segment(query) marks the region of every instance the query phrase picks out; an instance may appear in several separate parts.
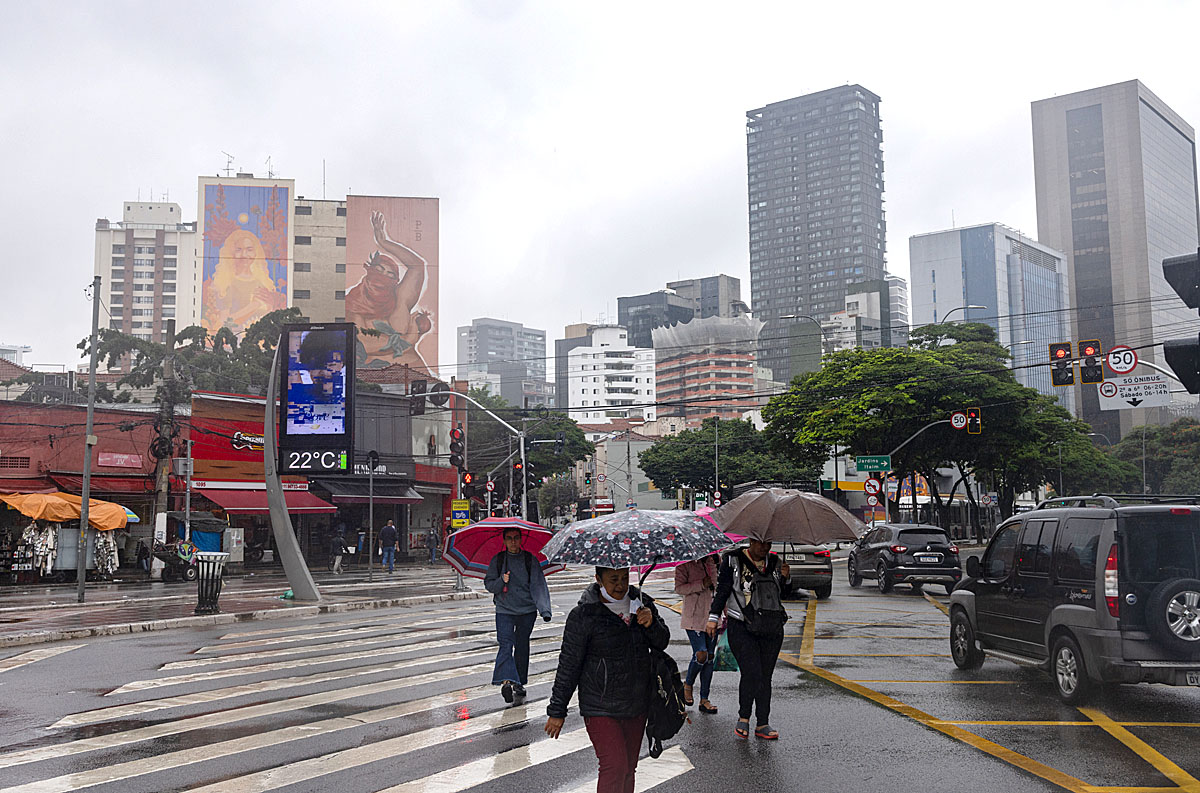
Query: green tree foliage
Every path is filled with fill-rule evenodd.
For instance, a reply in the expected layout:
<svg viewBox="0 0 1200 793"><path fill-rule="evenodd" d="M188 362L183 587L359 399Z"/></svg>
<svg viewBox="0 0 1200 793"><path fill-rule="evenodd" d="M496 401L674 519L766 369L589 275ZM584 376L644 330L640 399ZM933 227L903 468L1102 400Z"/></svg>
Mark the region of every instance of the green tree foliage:
<svg viewBox="0 0 1200 793"><path fill-rule="evenodd" d="M1152 493L1200 493L1200 423L1192 418L1183 418L1165 426L1145 426L1135 428L1113 447L1114 456L1134 467L1137 473L1136 487L1127 492L1141 491L1141 473L1143 469L1143 447L1144 452L1146 488Z"/></svg>
<svg viewBox="0 0 1200 793"><path fill-rule="evenodd" d="M537 492L538 511L544 522L553 517L556 510L560 510L565 515L571 504L577 502L580 496L577 486L573 478L569 476L557 476L548 480Z"/></svg>
<svg viewBox="0 0 1200 793"><path fill-rule="evenodd" d="M1002 514L1011 515L1016 494L1039 486L1058 473L1057 443L1064 444L1064 454L1076 455L1079 471L1110 482L1128 473L1087 441L1087 425L1075 420L1050 398L1018 384L1008 366L1009 352L996 342L993 329L981 323L923 326L912 333L909 348L854 349L827 355L821 370L798 377L787 393L773 398L764 410L768 434L776 448L804 449L835 446L850 455L892 454L893 471L901 478L915 471L934 483L938 468L950 467L957 471L955 490L971 473L1000 492ZM909 439L932 422L948 420L952 412L970 407L981 407L983 433L975 436L940 423ZM945 509L948 503L936 487L932 493L937 508Z"/></svg>
<svg viewBox="0 0 1200 793"><path fill-rule="evenodd" d="M764 480L784 482L818 478L821 455L806 457L801 453L786 455L772 449L765 434L756 430L751 422L740 420L720 420L709 418L701 427L660 439L639 455L638 465L659 489L669 493L680 487L689 487L711 492L714 488L714 451L718 451L719 468L723 495L729 496L729 486L747 481Z"/></svg>

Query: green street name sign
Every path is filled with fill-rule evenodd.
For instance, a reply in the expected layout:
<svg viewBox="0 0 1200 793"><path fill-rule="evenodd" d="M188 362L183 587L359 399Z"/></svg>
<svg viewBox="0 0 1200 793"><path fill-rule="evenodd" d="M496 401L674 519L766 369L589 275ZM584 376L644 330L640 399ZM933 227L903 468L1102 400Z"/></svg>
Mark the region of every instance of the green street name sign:
<svg viewBox="0 0 1200 793"><path fill-rule="evenodd" d="M876 455L872 456L856 456L856 467L859 472L886 472L892 469L890 455Z"/></svg>

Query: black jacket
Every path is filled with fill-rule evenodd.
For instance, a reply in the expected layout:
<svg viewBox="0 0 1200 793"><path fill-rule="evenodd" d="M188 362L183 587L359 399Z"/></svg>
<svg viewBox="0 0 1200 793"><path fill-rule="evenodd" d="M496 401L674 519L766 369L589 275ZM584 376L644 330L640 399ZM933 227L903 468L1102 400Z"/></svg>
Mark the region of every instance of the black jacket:
<svg viewBox="0 0 1200 793"><path fill-rule="evenodd" d="M744 621L737 599L732 597L735 586L745 602L747 580L735 580L733 558L738 557L745 572L751 575L757 570L745 549L736 549L723 554L718 571L718 577L709 617L710 621L718 621L723 610L729 618ZM774 553L768 553L765 574L775 577L780 588L791 579L782 577L780 559Z"/></svg>
<svg viewBox="0 0 1200 793"><path fill-rule="evenodd" d="M564 718L572 695L577 687L580 715L628 718L646 713L650 675L650 647L665 651L670 639L670 630L659 615L652 599L630 586L630 598L641 597L643 605L651 610L654 620L649 628L644 628L632 620L628 625L605 606L600 595L600 585L594 582L583 594L577 606L571 611L566 620L554 685L547 711L549 717Z"/></svg>

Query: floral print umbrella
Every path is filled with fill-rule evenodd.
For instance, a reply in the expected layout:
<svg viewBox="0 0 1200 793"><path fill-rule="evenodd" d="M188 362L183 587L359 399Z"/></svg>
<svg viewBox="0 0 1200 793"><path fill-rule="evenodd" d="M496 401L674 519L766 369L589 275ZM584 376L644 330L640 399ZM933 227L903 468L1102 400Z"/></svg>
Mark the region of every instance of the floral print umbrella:
<svg viewBox="0 0 1200 793"><path fill-rule="evenodd" d="M689 511L675 510L644 510L632 509L570 524L561 529L541 550L552 562L621 568L664 563L689 561L707 556L730 546L732 542L713 523Z"/></svg>

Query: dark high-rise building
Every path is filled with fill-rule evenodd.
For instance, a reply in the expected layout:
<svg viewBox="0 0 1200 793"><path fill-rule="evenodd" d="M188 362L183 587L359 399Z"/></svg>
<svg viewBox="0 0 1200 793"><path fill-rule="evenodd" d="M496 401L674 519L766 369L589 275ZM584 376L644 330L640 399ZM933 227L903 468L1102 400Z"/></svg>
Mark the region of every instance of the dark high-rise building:
<svg viewBox="0 0 1200 793"><path fill-rule="evenodd" d="M759 337L759 364L773 370L775 380L787 382L798 372L805 332L793 317L810 316L819 322L844 309L844 296L858 291L853 284L885 279L885 222L883 206L883 165L879 97L859 85L849 85L779 102L747 112L747 136L751 293L753 313L767 324Z"/></svg>
<svg viewBox="0 0 1200 793"><path fill-rule="evenodd" d="M628 341L632 347L649 348L653 346L651 332L654 328L671 326L676 324L689 322L696 314L696 302L689 298L683 297L670 290L663 290L647 294L618 298L618 323L628 330Z"/></svg>

